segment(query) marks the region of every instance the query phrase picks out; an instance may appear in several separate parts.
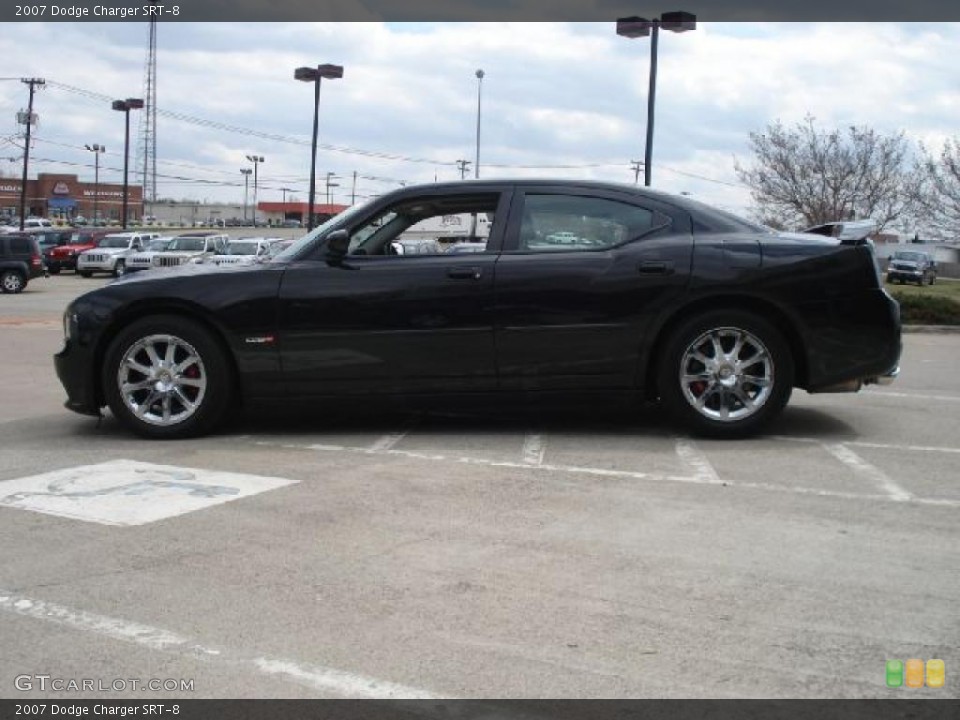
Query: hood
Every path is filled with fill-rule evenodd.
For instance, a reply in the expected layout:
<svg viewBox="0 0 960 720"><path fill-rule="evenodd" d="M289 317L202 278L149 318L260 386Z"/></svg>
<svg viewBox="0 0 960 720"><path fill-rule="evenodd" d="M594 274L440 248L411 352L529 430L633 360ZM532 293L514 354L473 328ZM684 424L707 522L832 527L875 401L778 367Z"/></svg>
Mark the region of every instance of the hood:
<svg viewBox="0 0 960 720"><path fill-rule="evenodd" d="M162 281L169 279L196 276L219 275L235 272L252 272L263 271L265 266L257 264L251 265L239 265L219 266L211 264L200 264L188 263L176 266L153 268L148 272L140 272L124 275L114 280L112 284Z"/></svg>

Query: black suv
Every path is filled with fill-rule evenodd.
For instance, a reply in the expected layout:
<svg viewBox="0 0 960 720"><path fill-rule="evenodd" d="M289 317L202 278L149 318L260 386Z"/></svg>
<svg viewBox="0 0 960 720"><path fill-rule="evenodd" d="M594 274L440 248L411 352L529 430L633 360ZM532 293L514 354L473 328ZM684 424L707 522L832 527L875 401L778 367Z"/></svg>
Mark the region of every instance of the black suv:
<svg viewBox="0 0 960 720"><path fill-rule="evenodd" d="M936 263L929 253L917 251L896 251L890 259L887 271L887 282L915 282L919 285L927 284L932 285L936 282L937 269Z"/></svg>
<svg viewBox="0 0 960 720"><path fill-rule="evenodd" d="M29 281L44 274L44 267L39 245L36 239L32 235L24 233L0 234L0 289L4 293L19 293L26 287Z"/></svg>

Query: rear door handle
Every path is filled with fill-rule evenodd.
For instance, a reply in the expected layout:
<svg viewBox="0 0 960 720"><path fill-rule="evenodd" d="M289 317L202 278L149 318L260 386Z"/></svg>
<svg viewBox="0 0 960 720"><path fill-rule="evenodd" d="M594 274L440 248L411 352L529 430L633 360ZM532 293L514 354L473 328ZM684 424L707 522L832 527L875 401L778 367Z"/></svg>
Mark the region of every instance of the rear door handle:
<svg viewBox="0 0 960 720"><path fill-rule="evenodd" d="M639 272L642 274L655 274L668 275L674 272L674 261L642 261L639 266Z"/></svg>
<svg viewBox="0 0 960 720"><path fill-rule="evenodd" d="M449 268L447 274L450 279L480 280L482 276L482 269L478 267L470 267L466 268Z"/></svg>

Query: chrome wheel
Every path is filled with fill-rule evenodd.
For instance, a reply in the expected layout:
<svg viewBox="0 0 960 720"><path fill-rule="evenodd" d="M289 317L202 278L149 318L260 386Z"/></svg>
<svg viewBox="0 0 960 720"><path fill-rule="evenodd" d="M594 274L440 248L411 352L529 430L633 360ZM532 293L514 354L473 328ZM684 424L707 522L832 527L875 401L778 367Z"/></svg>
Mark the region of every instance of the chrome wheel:
<svg viewBox="0 0 960 720"><path fill-rule="evenodd" d="M3 274L2 281L2 290L7 293L17 293L21 291L24 285L22 277L16 272L11 271Z"/></svg>
<svg viewBox="0 0 960 720"><path fill-rule="evenodd" d="M710 329L691 342L682 355L679 372L679 380L683 396L687 402L698 414L713 421L734 422L750 417L761 409L771 397L775 381L773 357L758 337L744 330L731 327Z"/></svg>
<svg viewBox="0 0 960 720"><path fill-rule="evenodd" d="M207 390L208 376L202 359L193 346L182 339L170 334L156 334L141 338L128 348L121 358L116 377L117 387L124 406L137 418L154 426L172 426L183 422L195 414L202 404Z"/></svg>

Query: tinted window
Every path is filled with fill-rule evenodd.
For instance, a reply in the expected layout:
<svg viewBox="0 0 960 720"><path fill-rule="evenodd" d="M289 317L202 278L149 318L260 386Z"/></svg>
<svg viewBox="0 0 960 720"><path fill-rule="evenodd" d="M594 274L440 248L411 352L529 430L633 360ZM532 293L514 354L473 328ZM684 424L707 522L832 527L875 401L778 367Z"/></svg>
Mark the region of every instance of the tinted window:
<svg viewBox="0 0 960 720"><path fill-rule="evenodd" d="M32 252L31 243L28 238L18 237L9 238L9 246L11 254L16 254L20 255L29 254Z"/></svg>
<svg viewBox="0 0 960 720"><path fill-rule="evenodd" d="M648 209L617 201L600 198L562 195L527 195L525 199L518 249L527 252L558 252L562 251L604 249L635 240L659 225L669 221Z"/></svg>

